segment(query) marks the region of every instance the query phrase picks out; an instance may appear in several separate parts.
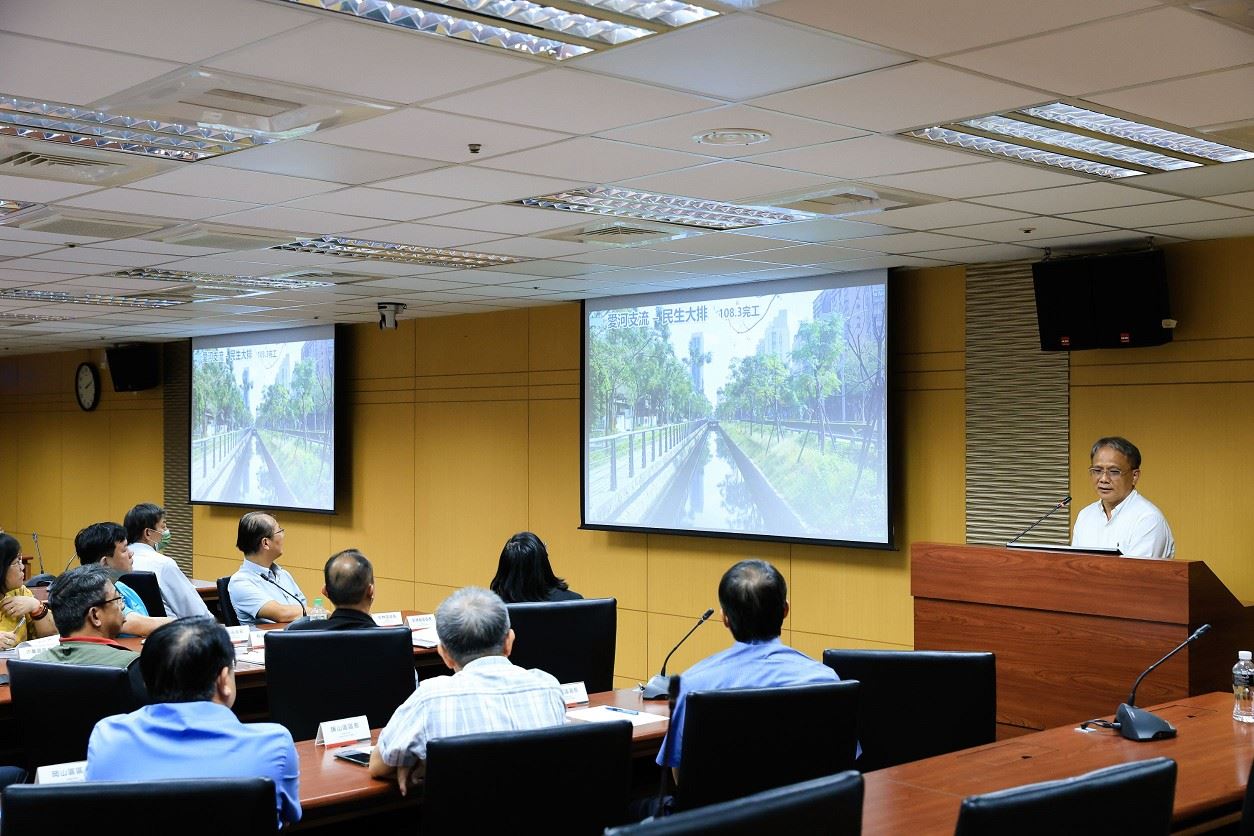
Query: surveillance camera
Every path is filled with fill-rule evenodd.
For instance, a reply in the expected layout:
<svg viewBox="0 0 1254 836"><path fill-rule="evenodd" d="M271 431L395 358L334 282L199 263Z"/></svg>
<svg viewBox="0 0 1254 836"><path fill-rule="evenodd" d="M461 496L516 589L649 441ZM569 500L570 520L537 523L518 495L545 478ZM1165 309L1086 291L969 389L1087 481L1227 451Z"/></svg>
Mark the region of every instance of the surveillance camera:
<svg viewBox="0 0 1254 836"><path fill-rule="evenodd" d="M387 329L392 330L398 328L397 315L406 309L406 304L402 303L396 303L382 302L377 305L379 316L379 330Z"/></svg>
<svg viewBox="0 0 1254 836"><path fill-rule="evenodd" d="M468 143L468 149L469 153L474 154L479 154L483 146L479 143Z"/></svg>

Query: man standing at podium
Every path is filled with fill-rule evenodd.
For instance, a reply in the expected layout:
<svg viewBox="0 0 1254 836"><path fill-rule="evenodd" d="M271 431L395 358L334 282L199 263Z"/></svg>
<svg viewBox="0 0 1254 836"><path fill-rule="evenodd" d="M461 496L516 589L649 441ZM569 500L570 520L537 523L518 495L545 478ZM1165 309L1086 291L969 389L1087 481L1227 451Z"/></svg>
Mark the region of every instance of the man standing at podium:
<svg viewBox="0 0 1254 836"><path fill-rule="evenodd" d="M1137 447L1123 437L1104 437L1097 440L1091 449L1089 473L1099 500L1079 511L1073 531L1072 545L1081 548L1117 548L1125 557L1174 558L1174 542L1171 531L1162 512L1135 490L1140 474L1141 455Z"/></svg>

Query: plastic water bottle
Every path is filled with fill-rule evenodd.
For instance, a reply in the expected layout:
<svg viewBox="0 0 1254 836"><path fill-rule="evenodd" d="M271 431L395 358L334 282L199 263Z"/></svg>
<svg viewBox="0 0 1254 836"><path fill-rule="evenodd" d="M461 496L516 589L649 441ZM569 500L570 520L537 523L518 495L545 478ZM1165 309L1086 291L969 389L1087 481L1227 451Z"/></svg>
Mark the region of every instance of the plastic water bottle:
<svg viewBox="0 0 1254 836"><path fill-rule="evenodd" d="M313 605L308 611L308 617L312 620L324 620L328 619L329 615L322 598L315 598ZM1250 721L1254 721L1254 715L1251 714ZM1249 669L1254 673L1254 665Z"/></svg>
<svg viewBox="0 0 1254 836"><path fill-rule="evenodd" d="M1252 655L1250 651L1239 651L1239 660L1233 669L1233 681L1234 703L1233 716L1234 720L1245 723L1254 723L1254 662L1251 661Z"/></svg>

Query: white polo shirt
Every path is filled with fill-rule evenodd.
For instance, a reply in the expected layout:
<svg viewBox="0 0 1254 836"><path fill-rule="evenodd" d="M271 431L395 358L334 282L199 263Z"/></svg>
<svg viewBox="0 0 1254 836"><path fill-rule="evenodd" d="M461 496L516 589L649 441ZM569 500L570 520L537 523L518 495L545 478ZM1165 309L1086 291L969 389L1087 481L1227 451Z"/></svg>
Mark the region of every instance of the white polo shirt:
<svg viewBox="0 0 1254 836"><path fill-rule="evenodd" d="M1124 556L1172 559L1175 549L1174 540L1168 524L1160 510L1134 489L1113 510L1108 520L1099 500L1080 510L1073 529L1072 545L1077 547L1106 548L1118 548Z"/></svg>
<svg viewBox="0 0 1254 836"><path fill-rule="evenodd" d="M210 616L208 608L192 583L183 573L172 558L161 554L145 543L134 543L129 545L133 555L133 570L138 571L153 572L156 576L167 615L174 618L190 616Z"/></svg>

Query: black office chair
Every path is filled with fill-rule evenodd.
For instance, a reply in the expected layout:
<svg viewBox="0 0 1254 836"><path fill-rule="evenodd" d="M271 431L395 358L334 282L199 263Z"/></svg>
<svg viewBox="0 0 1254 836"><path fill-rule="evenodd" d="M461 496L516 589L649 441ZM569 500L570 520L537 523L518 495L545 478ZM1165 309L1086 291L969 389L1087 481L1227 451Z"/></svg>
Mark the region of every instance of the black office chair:
<svg viewBox="0 0 1254 836"><path fill-rule="evenodd" d="M1254 765L1252 765L1250 777L1247 781L1246 791L1243 806L1239 828L1239 836L1254 836L1254 781L1250 780L1254 778Z"/></svg>
<svg viewBox="0 0 1254 836"><path fill-rule="evenodd" d="M415 672L411 633L406 627L343 631L266 631L266 673L271 720L285 726L296 740L314 739L320 722L366 715L371 728L383 727L397 709L415 690Z"/></svg>
<svg viewBox="0 0 1254 836"><path fill-rule="evenodd" d="M230 576L216 579L216 584L218 595L219 614L224 625L230 627L241 626L237 613L230 598L229 589Z"/></svg>
<svg viewBox="0 0 1254 836"><path fill-rule="evenodd" d="M691 692L687 693L675 810L686 810L740 798L769 789L826 776L854 768L857 743L858 681L848 681L802 686Z"/></svg>
<svg viewBox="0 0 1254 836"><path fill-rule="evenodd" d="M632 726L626 722L607 723L577 723L538 730L457 736L435 739L428 743L421 827L422 834L464 834L473 819L472 831L485 833L526 832L553 834L601 834L606 827L623 821L630 792Z"/></svg>
<svg viewBox="0 0 1254 836"><path fill-rule="evenodd" d="M136 662L129 668L15 660L8 663L14 715L29 718L20 724L28 766L32 771L39 766L85 760L90 735L97 721L108 716L131 712L144 704L146 695ZM34 718L44 718L48 722L40 722ZM4 817L7 822L8 812L6 807Z"/></svg>
<svg viewBox="0 0 1254 836"><path fill-rule="evenodd" d="M1029 836L1070 833L1161 835L1170 834L1177 770L1176 763L1168 758L1155 758L1101 769L1071 778L1022 786L963 799L954 836L988 836L1006 834Z"/></svg>
<svg viewBox="0 0 1254 836"><path fill-rule="evenodd" d="M785 833L791 836L857 836L861 831L864 782L859 772L851 770L810 781L769 790L746 797L606 831L606 836L755 836L765 833Z"/></svg>
<svg viewBox="0 0 1254 836"><path fill-rule="evenodd" d="M982 652L897 651L828 649L823 653L823 662L843 677L861 682L858 735L863 750L856 767L866 772L988 743L996 740L996 671L994 654ZM926 691L926 698L921 700L920 689Z"/></svg>
<svg viewBox="0 0 1254 836"><path fill-rule="evenodd" d="M119 577L119 581L134 590L142 600L150 617L166 617L167 613L165 609L156 575L151 572L132 572Z"/></svg>
<svg viewBox="0 0 1254 836"><path fill-rule="evenodd" d="M612 690L616 643L616 598L553 602L510 604L508 608L512 627L516 635L510 659L515 665L525 668L537 668L550 674L563 683L583 681L589 693Z"/></svg>
<svg viewBox="0 0 1254 836"><path fill-rule="evenodd" d="M51 832L65 833L116 832L124 830L117 818L138 815L137 825L145 821L165 832L176 832L182 836L222 836L223 818L229 810L229 832L243 834L273 834L278 832L274 783L268 778L211 778L132 782L101 782L43 785L12 785L3 791L3 817L0 821L0 836L46 836Z"/></svg>

